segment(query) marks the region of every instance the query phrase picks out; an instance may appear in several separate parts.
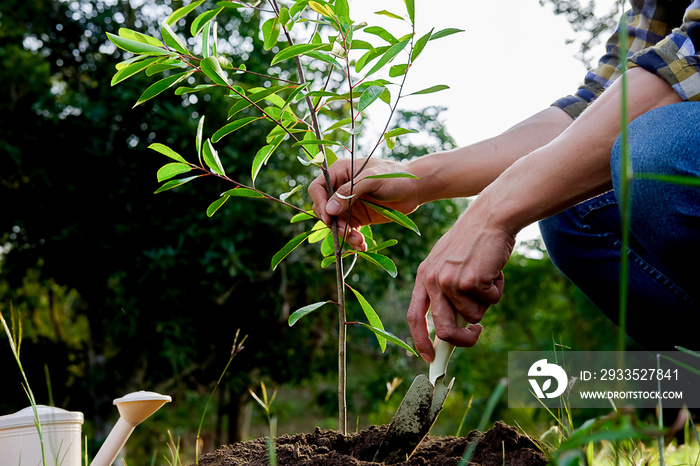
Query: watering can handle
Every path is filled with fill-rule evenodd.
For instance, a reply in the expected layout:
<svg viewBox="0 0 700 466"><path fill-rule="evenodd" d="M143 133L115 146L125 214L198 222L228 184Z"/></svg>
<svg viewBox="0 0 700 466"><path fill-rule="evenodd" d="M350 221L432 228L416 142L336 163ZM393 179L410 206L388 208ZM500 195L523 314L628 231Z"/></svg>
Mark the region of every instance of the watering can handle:
<svg viewBox="0 0 700 466"><path fill-rule="evenodd" d="M434 386L437 380L437 379L445 375L448 363L455 347L451 344L444 341L435 336L434 345L435 357L429 368L429 380ZM461 314L457 313L456 316L456 324L461 327L466 327L468 323Z"/></svg>

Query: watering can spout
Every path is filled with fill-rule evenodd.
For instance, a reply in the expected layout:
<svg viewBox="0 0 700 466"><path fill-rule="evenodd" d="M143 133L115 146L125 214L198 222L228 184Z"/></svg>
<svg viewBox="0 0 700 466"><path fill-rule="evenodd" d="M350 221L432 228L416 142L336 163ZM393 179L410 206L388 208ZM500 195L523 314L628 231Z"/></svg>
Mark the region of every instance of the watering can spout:
<svg viewBox="0 0 700 466"><path fill-rule="evenodd" d="M161 395L157 393L144 391L140 391L131 393L121 398L115 399L114 402L120 414L119 419L91 464L91 466L111 466L136 426L142 422L163 406L167 402L171 402L171 397L166 395Z"/></svg>

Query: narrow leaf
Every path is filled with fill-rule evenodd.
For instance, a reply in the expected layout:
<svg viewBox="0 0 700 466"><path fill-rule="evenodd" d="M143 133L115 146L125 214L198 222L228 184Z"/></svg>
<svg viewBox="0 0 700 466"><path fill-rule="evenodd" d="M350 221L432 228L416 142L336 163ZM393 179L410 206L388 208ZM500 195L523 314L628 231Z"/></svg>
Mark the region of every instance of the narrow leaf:
<svg viewBox="0 0 700 466"><path fill-rule="evenodd" d="M175 188L203 175L198 175L182 179L170 180L164 184L154 192L156 194L168 190Z"/></svg>
<svg viewBox="0 0 700 466"><path fill-rule="evenodd" d="M231 196L224 196L211 203L207 209L206 213L208 217L212 217L218 210L230 197Z"/></svg>
<svg viewBox="0 0 700 466"><path fill-rule="evenodd" d="M276 149L279 145L284 137L284 135L278 136L276 140L271 144L264 146L257 152L252 165L251 170L251 174L253 185L257 177L262 166L266 164L272 154Z"/></svg>
<svg viewBox="0 0 700 466"><path fill-rule="evenodd" d="M419 95L428 94L440 91L447 89L449 89L449 86L445 85L436 85L407 95Z"/></svg>
<svg viewBox="0 0 700 466"><path fill-rule="evenodd" d="M334 15L333 10L332 10L326 5L324 5L314 1L309 1L308 5L311 9L320 14L328 17L332 17Z"/></svg>
<svg viewBox="0 0 700 466"><path fill-rule="evenodd" d="M397 43L398 39L385 29L381 27L377 26L370 26L365 28L364 27L364 32L375 35L383 39L392 45Z"/></svg>
<svg viewBox="0 0 700 466"><path fill-rule="evenodd" d="M184 79L193 72L187 71L160 80L148 87L140 97L134 106L135 107L155 97Z"/></svg>
<svg viewBox="0 0 700 466"><path fill-rule="evenodd" d="M416 41L411 56L411 62L414 62L420 54L429 40L431 39L434 28L426 34Z"/></svg>
<svg viewBox="0 0 700 466"><path fill-rule="evenodd" d="M110 41L114 43L118 47L129 52L142 55L156 55L160 56L165 55L172 55L172 53L163 48L158 47L118 36L110 33L106 33Z"/></svg>
<svg viewBox="0 0 700 466"><path fill-rule="evenodd" d="M298 320L312 312L327 304L333 302L329 300L329 301L318 302L313 304L308 305L301 308L291 314L288 320L288 324L291 328Z"/></svg>
<svg viewBox="0 0 700 466"><path fill-rule="evenodd" d="M386 138L395 137L406 134L414 133L414 134L419 132L418 130L412 129L399 128L396 128L387 132L385 136Z"/></svg>
<svg viewBox="0 0 700 466"><path fill-rule="evenodd" d="M269 50L273 48L278 41L281 28L277 17L274 17L267 20L262 26L262 30L264 41L264 49Z"/></svg>
<svg viewBox="0 0 700 466"><path fill-rule="evenodd" d="M394 19L405 20L402 17L394 13L390 12L386 10L381 10L374 13L378 15L383 15Z"/></svg>
<svg viewBox="0 0 700 466"><path fill-rule="evenodd" d="M361 307L371 326L376 329L384 330L381 320L376 312L367 300L356 290L348 285L346 285L355 295L359 302ZM375 333L382 352L386 351L386 338L378 333Z"/></svg>
<svg viewBox="0 0 700 466"><path fill-rule="evenodd" d="M364 259L376 266L386 271L392 278L396 278L398 271L395 263L388 257L381 254L376 253L372 252L364 252L358 251L357 254Z"/></svg>
<svg viewBox="0 0 700 466"><path fill-rule="evenodd" d="M191 34L193 37L197 35L208 21L210 21L218 15L223 9L221 6L220 8L213 10L206 11L195 18L192 23L190 29Z"/></svg>
<svg viewBox="0 0 700 466"><path fill-rule="evenodd" d="M199 0L193 2L186 6L180 8L176 10L167 18L166 23L171 26L175 25L178 21L184 17L205 1L203 0Z"/></svg>
<svg viewBox="0 0 700 466"><path fill-rule="evenodd" d="M281 249L273 256L271 263L271 267L274 271L281 261L286 257L303 242L307 237L311 235L313 231L307 231L297 236L291 240Z"/></svg>
<svg viewBox="0 0 700 466"><path fill-rule="evenodd" d="M196 134L195 143L197 153L200 165L202 164L202 146L203 128L205 116L203 114L199 121Z"/></svg>
<svg viewBox="0 0 700 466"><path fill-rule="evenodd" d="M157 173L157 178L159 182L167 180L177 175L191 171L191 166L187 164L183 163L169 163L159 169Z"/></svg>
<svg viewBox="0 0 700 466"><path fill-rule="evenodd" d="M390 342L395 344L400 347L413 354L414 356L419 357L418 353L406 343L399 338L395 335L385 330L376 328L372 326L362 322L349 322L349 324L358 324L363 326L367 328L376 334L384 338Z"/></svg>
<svg viewBox="0 0 700 466"><path fill-rule="evenodd" d="M202 60L200 64L200 68L204 74L208 77L215 83L222 86L227 86L228 84L227 78L226 74L222 68L217 57L210 56Z"/></svg>
<svg viewBox="0 0 700 466"><path fill-rule="evenodd" d="M380 243L368 248L367 252L376 252L378 251L395 245L398 244L398 241L394 239L391 239Z"/></svg>
<svg viewBox="0 0 700 466"><path fill-rule="evenodd" d="M404 49L409 42L409 40L404 40L392 46L386 51L372 68L366 75L365 77L369 76L374 73L380 69L389 62L399 53Z"/></svg>
<svg viewBox="0 0 700 466"><path fill-rule="evenodd" d="M272 60L270 65L273 65L279 62L301 55L305 54L308 52L321 49L323 48L330 49L330 46L327 44L320 44L322 45L314 44L297 44L285 48L278 52Z"/></svg>
<svg viewBox="0 0 700 466"><path fill-rule="evenodd" d="M341 143L334 141L327 140L307 139L309 140L305 140L299 141L293 144L293 146L307 146L328 145L342 145Z"/></svg>
<svg viewBox="0 0 700 466"><path fill-rule="evenodd" d="M295 215L290 219L290 223L296 223L301 221L310 220L315 218L314 216L308 213L303 212Z"/></svg>
<svg viewBox="0 0 700 466"><path fill-rule="evenodd" d="M165 44L174 49L180 53L184 55L188 55L189 53L187 49L186 43L176 34L166 22L161 24L161 33Z"/></svg>
<svg viewBox="0 0 700 466"><path fill-rule="evenodd" d="M453 28L448 28L441 30L432 35L430 39L428 40L434 40L451 35L456 33L463 32L464 32L464 30Z"/></svg>
<svg viewBox="0 0 700 466"><path fill-rule="evenodd" d="M249 188L239 187L227 191L222 194L222 196L238 197L255 198L261 199L266 197L264 194L258 191Z"/></svg>
<svg viewBox="0 0 700 466"><path fill-rule="evenodd" d="M383 93L385 88L380 86L370 86L360 97L358 107L358 111L362 112L367 108L375 101L379 98L379 96Z"/></svg>
<svg viewBox="0 0 700 466"><path fill-rule="evenodd" d="M221 176L225 176L225 172L217 152L208 138L204 143L203 150L203 159L205 163L211 170L213 172Z"/></svg>
<svg viewBox="0 0 700 466"><path fill-rule="evenodd" d="M173 150L166 146L160 143L154 143L150 145L149 144L148 148L164 155L179 162L187 163L185 159L179 154Z"/></svg>
<svg viewBox="0 0 700 466"><path fill-rule="evenodd" d="M406 5L407 12L410 20L412 24L415 24L415 7L414 0L404 0Z"/></svg>
<svg viewBox="0 0 700 466"><path fill-rule="evenodd" d="M126 79L134 75L147 68L151 65L164 59L160 57L154 57L156 58L145 59L147 60L138 61L120 69L115 73L111 81L111 85L113 86Z"/></svg>
<svg viewBox="0 0 700 466"><path fill-rule="evenodd" d="M634 175L634 178L639 179L655 180L660 181L676 184L690 186L700 186L700 177L689 176L675 175L670 175L647 173L638 173Z"/></svg>
<svg viewBox="0 0 700 466"><path fill-rule="evenodd" d="M420 232L418 228L412 220L404 214L396 210L379 205L363 199L360 199L361 202L373 210L379 213L388 219L400 225L413 231L420 236Z"/></svg>
<svg viewBox="0 0 700 466"><path fill-rule="evenodd" d="M222 139L225 136L245 126L253 121L258 120L258 117L245 117L228 124L216 131L212 137L212 141L215 143Z"/></svg>
<svg viewBox="0 0 700 466"><path fill-rule="evenodd" d="M165 47L163 43L154 37L146 35L136 31L126 28L120 28L118 31L118 35L123 38L146 44L151 45L158 48L163 48Z"/></svg>

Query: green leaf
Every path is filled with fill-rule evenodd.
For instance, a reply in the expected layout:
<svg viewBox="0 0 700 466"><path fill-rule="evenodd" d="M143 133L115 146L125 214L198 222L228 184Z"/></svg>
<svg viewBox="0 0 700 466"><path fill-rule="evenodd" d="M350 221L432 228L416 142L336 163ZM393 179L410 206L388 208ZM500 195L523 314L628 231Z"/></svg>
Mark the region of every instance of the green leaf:
<svg viewBox="0 0 700 466"><path fill-rule="evenodd" d="M383 15L394 19L405 20L402 17L394 13L390 12L386 10L381 10L374 13L378 15Z"/></svg>
<svg viewBox="0 0 700 466"><path fill-rule="evenodd" d="M278 42L279 36L281 30L278 18L274 17L269 19L263 23L262 27L262 31L264 40L264 49L269 50L273 48L276 44Z"/></svg>
<svg viewBox="0 0 700 466"><path fill-rule="evenodd" d="M161 24L161 33L165 44L174 49L180 53L184 55L188 55L189 53L187 49L186 43L177 35L175 33L167 23L165 22Z"/></svg>
<svg viewBox="0 0 700 466"><path fill-rule="evenodd" d="M361 179L378 179L399 178L404 178L419 179L418 177L412 174L404 172L395 172L393 173L383 174L377 175L373 175L367 176Z"/></svg>
<svg viewBox="0 0 700 466"><path fill-rule="evenodd" d="M419 357L418 353L406 343L399 338L395 335L382 329L376 328L372 326L362 322L347 322L350 324L356 324L361 325L375 333L377 335L382 337L388 341L400 347L414 355L414 356Z"/></svg>
<svg viewBox="0 0 700 466"><path fill-rule="evenodd" d="M364 313L372 327L384 331L383 325L378 315L367 300L356 290L348 285L346 285L356 296ZM379 344L383 353L386 349L386 338L382 335L375 332Z"/></svg>
<svg viewBox="0 0 700 466"><path fill-rule="evenodd" d="M449 89L449 86L445 85L435 85L420 91L414 92L407 95L419 95L428 94L440 91L447 89Z"/></svg>
<svg viewBox="0 0 700 466"><path fill-rule="evenodd" d="M419 132L418 130L412 129L399 128L395 128L386 133L385 137L389 138L390 137L394 137L406 134L412 133L414 134Z"/></svg>
<svg viewBox="0 0 700 466"><path fill-rule="evenodd" d="M333 57L325 54L318 51L313 51L305 53L305 55L314 59L322 61L331 65L338 69L338 70L342 70L343 66ZM321 48L325 50L325 46Z"/></svg>
<svg viewBox="0 0 700 466"><path fill-rule="evenodd" d="M312 139L309 139L305 140L299 141L293 144L293 146L308 146L329 145L343 145L340 143L335 141L325 140Z"/></svg>
<svg viewBox="0 0 700 466"><path fill-rule="evenodd" d="M123 38L131 40L145 44L151 45L158 48L163 48L165 47L163 43L154 37L146 35L136 31L126 28L119 28L118 35Z"/></svg>
<svg viewBox="0 0 700 466"><path fill-rule="evenodd" d="M206 211L206 213L208 217L212 217L216 212L230 197L231 196L224 196L211 203L209 206Z"/></svg>
<svg viewBox="0 0 700 466"><path fill-rule="evenodd" d="M448 28L441 30L432 35L430 39L428 40L434 40L451 35L456 33L463 32L464 32L464 30L453 28Z"/></svg>
<svg viewBox="0 0 700 466"><path fill-rule="evenodd" d="M350 14L349 13L349 8L348 1L346 0L336 0L333 8L336 15L340 17L344 17L349 18Z"/></svg>
<svg viewBox="0 0 700 466"><path fill-rule="evenodd" d="M395 263L388 257L381 254L376 253L372 252L366 252L358 251L357 254L364 259L376 266L386 271L392 278L396 278L398 271Z"/></svg>
<svg viewBox="0 0 700 466"><path fill-rule="evenodd" d="M134 75L147 68L153 64L164 59L161 57L157 57L131 63L127 66L120 69L115 73L111 81L111 85L113 86L125 80Z"/></svg>
<svg viewBox="0 0 700 466"><path fill-rule="evenodd" d="M207 22L202 30L202 57L205 58L212 56L210 53L210 34L212 23L212 21Z"/></svg>
<svg viewBox="0 0 700 466"><path fill-rule="evenodd" d="M212 137L212 141L215 143L217 142L225 136L245 126L253 121L258 120L258 117L245 117L228 124L216 131Z"/></svg>
<svg viewBox="0 0 700 466"><path fill-rule="evenodd" d="M394 65L390 68L389 75L391 77L395 77L403 75L407 72L408 64L401 64L399 65Z"/></svg>
<svg viewBox="0 0 700 466"><path fill-rule="evenodd" d="M149 144L148 148L164 155L179 162L187 163L185 159L179 154L173 150L166 146L160 143L154 143L150 145Z"/></svg>
<svg viewBox="0 0 700 466"><path fill-rule="evenodd" d="M194 176L182 179L172 180L168 181L155 191L154 194L156 194L168 190L175 188L203 175Z"/></svg>
<svg viewBox="0 0 700 466"><path fill-rule="evenodd" d="M257 152L252 165L251 170L251 174L253 185L257 177L262 166L266 164L272 154L276 149L284 138L284 134L276 138L274 142L263 147Z"/></svg>
<svg viewBox="0 0 700 466"><path fill-rule="evenodd" d="M160 63L156 63L150 66L146 70L146 76L152 76L158 73L165 71L176 69L183 69L187 67L183 62L172 63L172 60L167 60Z"/></svg>
<svg viewBox="0 0 700 466"><path fill-rule="evenodd" d="M320 249L321 253L325 258L334 254L334 240L333 235L329 234L323 241Z"/></svg>
<svg viewBox="0 0 700 466"><path fill-rule="evenodd" d="M404 40L390 47L381 57L369 72L365 76L365 77L369 76L374 73L380 69L389 62L399 53L404 49L409 42L409 40Z"/></svg>
<svg viewBox="0 0 700 466"><path fill-rule="evenodd" d="M199 121L196 134L195 143L197 153L200 165L202 164L202 148L203 128L205 117L203 114Z"/></svg>
<svg viewBox="0 0 700 466"><path fill-rule="evenodd" d="M154 55L159 56L168 55L172 55L173 53L165 49L133 40L120 37L110 33L107 33L108 39L118 47L129 52L141 55Z"/></svg>
<svg viewBox="0 0 700 466"><path fill-rule="evenodd" d="M251 101L255 103L267 98L271 95L276 93L284 89L292 86L281 86L273 86L269 88L260 91L254 92L248 95L248 99L240 100L233 105L230 110L228 115L228 119L229 119L239 112L252 105Z"/></svg>
<svg viewBox="0 0 700 466"><path fill-rule="evenodd" d="M239 197L253 198L262 199L266 197L264 194L258 191L248 188L240 187L235 188L222 193L222 196Z"/></svg>
<svg viewBox="0 0 700 466"><path fill-rule="evenodd" d="M360 97L358 107L358 111L362 112L367 108L375 101L379 98L379 96L383 93L385 88L380 86L370 86Z"/></svg>
<svg viewBox="0 0 700 466"><path fill-rule="evenodd" d="M404 214L396 210L385 207L360 198L361 202L373 210L379 213L388 219L400 225L413 231L420 236L420 232L418 228L412 220Z"/></svg>
<svg viewBox="0 0 700 466"><path fill-rule="evenodd" d="M213 172L221 176L225 176L225 172L217 152L208 138L203 147L203 159L205 163L211 170Z"/></svg>
<svg viewBox="0 0 700 466"><path fill-rule="evenodd" d="M364 32L375 35L383 39L387 42L393 45L397 43L399 40L385 29L381 27L377 26L370 26L365 28L364 27Z"/></svg>
<svg viewBox="0 0 700 466"><path fill-rule="evenodd" d="M197 7L202 4L205 0L197 0L199 1L194 1L188 5L180 8L176 10L167 18L166 22L169 26L173 26L175 24L181 19L187 15Z"/></svg>
<svg viewBox="0 0 700 466"><path fill-rule="evenodd" d="M290 223L295 223L307 220L310 220L315 218L312 214L303 212L302 212L295 215L290 219Z"/></svg>
<svg viewBox="0 0 700 466"><path fill-rule="evenodd" d="M316 243L325 239L331 232L330 228L325 224L321 221L317 221L312 230L313 233L309 236L308 240L310 244Z"/></svg>
<svg viewBox="0 0 700 466"><path fill-rule="evenodd" d="M398 244L398 241L394 239L390 239L390 240L385 241L368 248L367 252L376 252L378 251L395 245Z"/></svg>
<svg viewBox="0 0 700 466"><path fill-rule="evenodd" d="M318 302L313 304L308 305L301 308L291 314L288 320L288 324L291 328L298 320L310 313L318 309L326 304L333 302L329 300L329 301Z"/></svg>
<svg viewBox="0 0 700 466"><path fill-rule="evenodd" d="M281 249L274 255L271 262L271 267L274 271L281 261L286 257L303 242L309 236L314 232L312 231L307 231L297 236L291 240Z"/></svg>
<svg viewBox="0 0 700 466"><path fill-rule="evenodd" d="M202 60L200 64L200 68L204 74L212 80L216 84L223 86L228 86L228 82L226 74L222 68L217 57L210 56Z"/></svg>
<svg viewBox="0 0 700 466"><path fill-rule="evenodd" d="M191 171L191 166L187 164L183 163L169 163L159 169L157 173L157 178L159 182L167 180L177 175Z"/></svg>
<svg viewBox="0 0 700 466"><path fill-rule="evenodd" d="M140 97L134 106L135 107L155 97L169 88L180 82L192 73L191 71L187 71L159 80L147 88Z"/></svg>
<svg viewBox="0 0 700 466"><path fill-rule="evenodd" d="M199 33L206 23L210 21L218 15L223 9L223 6L217 9L204 12L198 16L193 21L191 25L190 30L192 37L196 36Z"/></svg>
<svg viewBox="0 0 700 466"><path fill-rule="evenodd" d="M432 36L433 28L426 34L416 41L411 56L411 62L414 62L420 54L429 40Z"/></svg>
<svg viewBox="0 0 700 466"><path fill-rule="evenodd" d="M415 9L414 0L404 0L405 2L409 18L412 24L416 23L415 22Z"/></svg>
<svg viewBox="0 0 700 466"><path fill-rule="evenodd" d="M349 125L353 122L351 118L347 118L338 121L330 126L324 131L322 132L326 133L342 127L345 126Z"/></svg>
<svg viewBox="0 0 700 466"><path fill-rule="evenodd" d="M301 55L305 54L308 52L317 50L321 49L325 49L330 50L330 46L327 44L297 44L285 48L278 52L272 60L270 65L273 65L282 61Z"/></svg>

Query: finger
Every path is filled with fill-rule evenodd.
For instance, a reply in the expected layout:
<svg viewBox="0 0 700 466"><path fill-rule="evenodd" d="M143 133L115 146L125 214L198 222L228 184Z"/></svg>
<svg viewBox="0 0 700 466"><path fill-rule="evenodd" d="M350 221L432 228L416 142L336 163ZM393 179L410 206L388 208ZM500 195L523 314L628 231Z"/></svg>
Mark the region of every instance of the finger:
<svg viewBox="0 0 700 466"><path fill-rule="evenodd" d="M322 176L317 178L308 186L308 193L312 199L313 205L312 209L315 215L325 223L330 225L330 216L326 211L325 207L328 200L328 195L325 181Z"/></svg>
<svg viewBox="0 0 700 466"><path fill-rule="evenodd" d="M412 295L407 314L407 319L414 344L416 348L426 362L432 362L435 355L433 345L430 339L427 322L427 313L430 306L430 301L427 293L421 282L420 283L417 279Z"/></svg>
<svg viewBox="0 0 700 466"><path fill-rule="evenodd" d="M431 297L431 306L433 321L435 325L436 337L453 345L461 347L470 347L475 345L482 330L481 324L472 324L466 327L457 325L455 310L451 303L445 295ZM479 308L480 304L472 301L472 307Z"/></svg>

